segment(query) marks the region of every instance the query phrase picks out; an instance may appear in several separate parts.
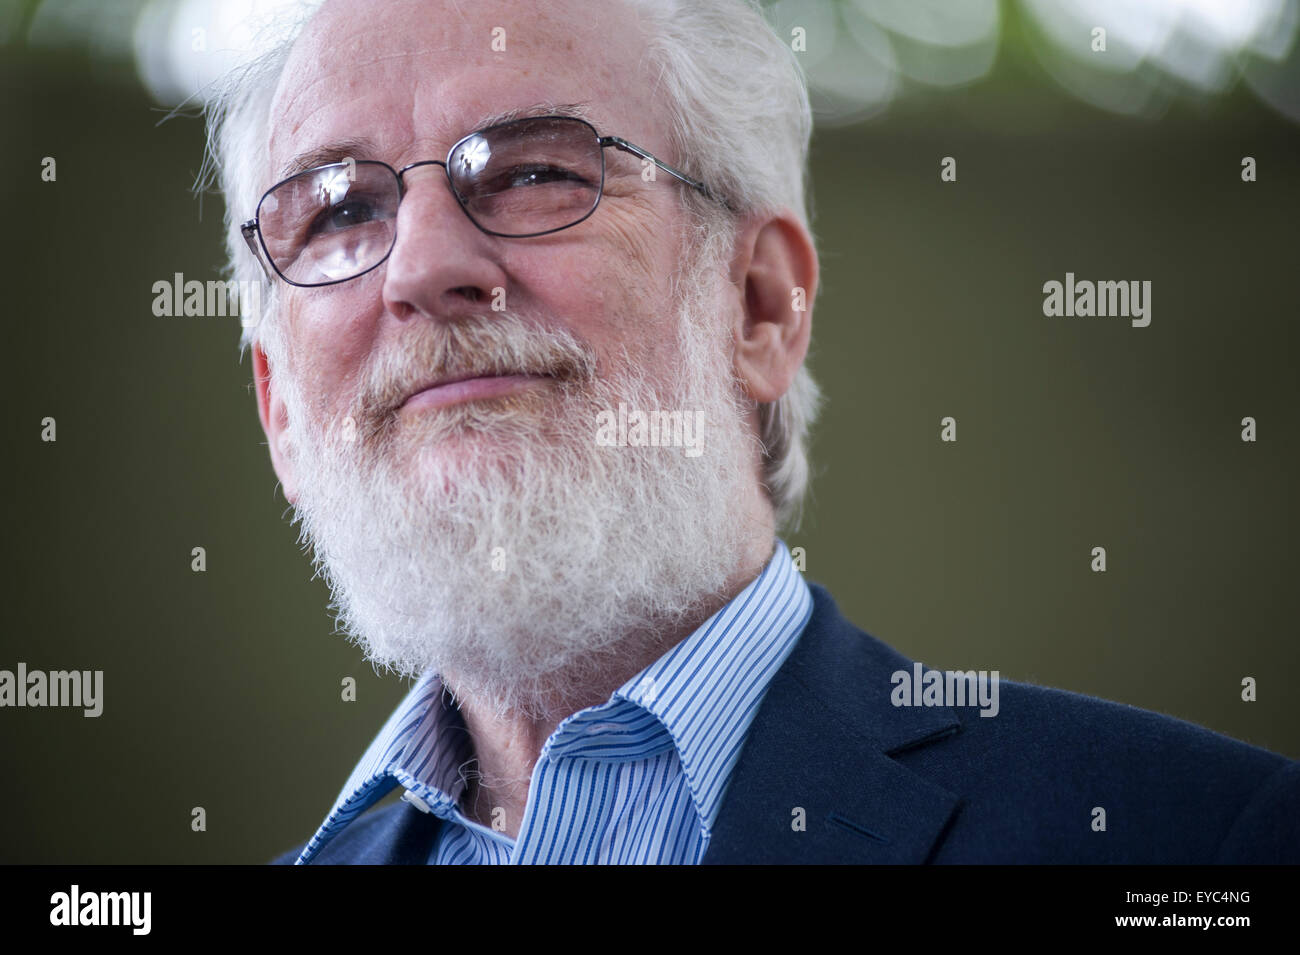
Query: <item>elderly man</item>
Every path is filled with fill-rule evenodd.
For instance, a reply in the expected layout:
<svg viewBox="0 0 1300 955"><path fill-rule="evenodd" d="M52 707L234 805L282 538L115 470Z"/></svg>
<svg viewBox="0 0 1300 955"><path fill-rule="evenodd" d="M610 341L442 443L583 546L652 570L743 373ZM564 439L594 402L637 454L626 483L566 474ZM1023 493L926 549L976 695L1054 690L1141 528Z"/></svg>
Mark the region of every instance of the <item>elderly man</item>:
<svg viewBox="0 0 1300 955"><path fill-rule="evenodd" d="M808 475L805 442L819 396L804 366L819 270L802 192L811 114L793 53L742 0L561 0L543 3L330 0L226 89L211 114L237 276L262 268L269 284L264 313L245 333L274 468L333 593L341 623L374 661L415 681L310 841L278 861L306 863L877 861L1221 861L1295 857L1297 764L1169 718L1055 691L1006 684L962 701L933 698L931 674L845 621L824 589L804 582L777 529L795 523ZM397 785L405 801L366 812Z"/></svg>

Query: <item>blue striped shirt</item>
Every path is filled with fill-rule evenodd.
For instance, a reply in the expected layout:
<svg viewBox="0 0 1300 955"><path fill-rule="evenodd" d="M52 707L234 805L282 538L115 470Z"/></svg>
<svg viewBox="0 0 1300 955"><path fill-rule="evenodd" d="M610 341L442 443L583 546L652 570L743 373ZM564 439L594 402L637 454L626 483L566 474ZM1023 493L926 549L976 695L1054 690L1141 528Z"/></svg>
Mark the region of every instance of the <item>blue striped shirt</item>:
<svg viewBox="0 0 1300 955"><path fill-rule="evenodd" d="M434 672L420 679L388 720L348 780L329 815L296 861L304 865L356 818L397 784L405 788L403 800L444 820L428 861L432 864L548 863L695 864L703 858L734 766L754 716L772 678L796 644L812 612L812 596L784 542L776 540L775 553L759 576L691 635L613 693L606 703L584 709L564 719L544 744L533 771L517 839L464 815L458 802L468 785L460 770L473 762L473 741Z"/></svg>

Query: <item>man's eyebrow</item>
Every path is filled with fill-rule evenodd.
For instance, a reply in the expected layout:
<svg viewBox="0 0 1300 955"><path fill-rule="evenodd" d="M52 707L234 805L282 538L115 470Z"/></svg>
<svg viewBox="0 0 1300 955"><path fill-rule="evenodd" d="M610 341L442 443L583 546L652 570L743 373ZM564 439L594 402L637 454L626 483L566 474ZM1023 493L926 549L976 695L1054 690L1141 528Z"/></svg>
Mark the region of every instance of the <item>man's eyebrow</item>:
<svg viewBox="0 0 1300 955"><path fill-rule="evenodd" d="M557 115L589 120L589 103L556 104L548 102L542 102L481 117L474 129L480 129L523 118L547 115Z"/></svg>
<svg viewBox="0 0 1300 955"><path fill-rule="evenodd" d="M283 180L315 167L343 161L349 158L353 159L371 157L377 155L377 148L371 140L360 138L348 138L327 143L298 154L281 169L278 179ZM547 115L554 115L589 119L589 103L556 104L543 102L482 116L472 129L480 129L523 118ZM466 129L466 135L474 130Z"/></svg>
<svg viewBox="0 0 1300 955"><path fill-rule="evenodd" d="M365 139L344 139L334 141L315 147L296 156L280 171L279 180L286 179L306 170L327 164L341 162L349 158L373 156L378 150L372 141Z"/></svg>

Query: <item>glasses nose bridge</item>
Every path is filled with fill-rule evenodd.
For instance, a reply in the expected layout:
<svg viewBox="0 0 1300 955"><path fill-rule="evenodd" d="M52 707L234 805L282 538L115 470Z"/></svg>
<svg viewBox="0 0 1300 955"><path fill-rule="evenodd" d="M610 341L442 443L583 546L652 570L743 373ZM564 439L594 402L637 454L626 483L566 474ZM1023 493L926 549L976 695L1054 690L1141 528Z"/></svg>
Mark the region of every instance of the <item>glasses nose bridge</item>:
<svg viewBox="0 0 1300 955"><path fill-rule="evenodd" d="M432 159L412 162L395 171L398 185L398 213L405 204L405 198L409 191L406 179L407 173L422 167L437 166L442 167L443 174L440 178L455 206L472 222L474 221L463 201L452 179L451 171L448 161ZM392 255L395 248L399 241L400 230L394 230L393 244L385 258Z"/></svg>
<svg viewBox="0 0 1300 955"><path fill-rule="evenodd" d="M400 195L404 195L407 190L405 177L407 172L419 168L429 166L440 166L444 169L444 173L450 173L446 161L440 160L424 160L411 163L396 171L396 177L398 182ZM448 185L450 185L449 175L447 178Z"/></svg>

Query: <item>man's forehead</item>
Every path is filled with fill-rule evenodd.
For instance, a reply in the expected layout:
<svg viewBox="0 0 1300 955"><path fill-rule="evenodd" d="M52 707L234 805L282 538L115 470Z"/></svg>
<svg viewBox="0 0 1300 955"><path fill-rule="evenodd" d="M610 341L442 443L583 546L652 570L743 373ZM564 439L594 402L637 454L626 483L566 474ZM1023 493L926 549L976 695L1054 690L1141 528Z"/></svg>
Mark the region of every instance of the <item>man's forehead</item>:
<svg viewBox="0 0 1300 955"><path fill-rule="evenodd" d="M391 148L398 142L444 143L443 149L472 129L504 115L536 113L540 105L551 103L601 125L605 117L644 114L639 68L645 41L631 7L622 3L580 4L565 0L514 6L491 1L460 5L432 0L413 0L375 5L354 0L329 0L304 29L291 52L271 108L270 155L276 171L288 168L291 158L339 139Z"/></svg>

